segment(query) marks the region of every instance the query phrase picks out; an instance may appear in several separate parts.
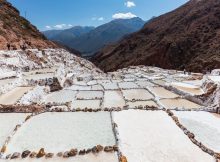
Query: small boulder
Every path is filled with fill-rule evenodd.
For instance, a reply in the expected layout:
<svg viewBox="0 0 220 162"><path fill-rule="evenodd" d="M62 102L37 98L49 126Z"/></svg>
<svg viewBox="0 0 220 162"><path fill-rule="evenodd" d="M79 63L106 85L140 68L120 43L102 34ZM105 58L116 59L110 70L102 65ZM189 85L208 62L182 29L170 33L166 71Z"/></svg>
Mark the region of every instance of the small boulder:
<svg viewBox="0 0 220 162"><path fill-rule="evenodd" d="M105 152L113 152L114 151L112 146L106 146L104 149Z"/></svg>
<svg viewBox="0 0 220 162"><path fill-rule="evenodd" d="M11 155L12 154L10 154L6 156L6 159L10 159Z"/></svg>
<svg viewBox="0 0 220 162"><path fill-rule="evenodd" d="M117 152L119 150L117 145L114 145L113 148L114 151Z"/></svg>
<svg viewBox="0 0 220 162"><path fill-rule="evenodd" d="M78 152L78 150L76 149L71 149L68 154L70 158L71 157L76 156Z"/></svg>
<svg viewBox="0 0 220 162"><path fill-rule="evenodd" d="M127 158L125 156L121 156L120 158L120 162L127 162Z"/></svg>
<svg viewBox="0 0 220 162"><path fill-rule="evenodd" d="M58 158L59 157L62 157L64 155L62 154L64 153L61 152L57 153Z"/></svg>
<svg viewBox="0 0 220 162"><path fill-rule="evenodd" d="M52 153L48 153L44 156L47 158L51 158L55 155Z"/></svg>
<svg viewBox="0 0 220 162"><path fill-rule="evenodd" d="M63 153L63 158L68 158L69 156L69 151L67 151Z"/></svg>
<svg viewBox="0 0 220 162"><path fill-rule="evenodd" d="M11 159L15 159L19 158L21 154L17 152L16 152L12 154Z"/></svg>
<svg viewBox="0 0 220 162"><path fill-rule="evenodd" d="M100 145L97 145L96 147L98 151L99 152L103 151L104 147Z"/></svg>
<svg viewBox="0 0 220 162"><path fill-rule="evenodd" d="M40 158L46 155L45 150L44 152L44 148L41 148L38 153L37 156L37 158Z"/></svg>
<svg viewBox="0 0 220 162"><path fill-rule="evenodd" d="M79 155L85 155L86 154L86 150L84 149L85 150L80 150L79 153Z"/></svg>
<svg viewBox="0 0 220 162"><path fill-rule="evenodd" d="M32 152L29 157L32 158L33 158L37 157L37 153L36 152Z"/></svg>
<svg viewBox="0 0 220 162"><path fill-rule="evenodd" d="M7 148L5 145L1 148L1 153L5 153Z"/></svg>
<svg viewBox="0 0 220 162"><path fill-rule="evenodd" d="M24 158L28 157L31 152L32 151L27 150L23 152L21 156L23 158Z"/></svg>
<svg viewBox="0 0 220 162"><path fill-rule="evenodd" d="M88 153L92 152L92 149L87 149L86 152L86 154L90 154Z"/></svg>

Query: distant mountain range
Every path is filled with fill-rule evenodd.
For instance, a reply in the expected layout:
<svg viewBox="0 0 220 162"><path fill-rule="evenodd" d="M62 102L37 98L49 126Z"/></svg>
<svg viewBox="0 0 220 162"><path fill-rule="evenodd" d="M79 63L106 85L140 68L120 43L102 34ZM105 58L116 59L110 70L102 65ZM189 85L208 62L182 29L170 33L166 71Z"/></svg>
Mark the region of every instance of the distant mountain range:
<svg viewBox="0 0 220 162"><path fill-rule="evenodd" d="M112 71L133 65L152 65L164 68L182 69L186 69L190 71L201 72L207 69L211 69L220 68L220 0L190 0L189 2L173 11L153 19L147 23L139 32L129 35L117 43L107 46L98 52L96 56L91 60L104 71Z"/></svg>
<svg viewBox="0 0 220 162"><path fill-rule="evenodd" d="M90 27L88 26L84 27L80 26L76 26L69 29L61 30L52 30L44 31L43 34L50 40L58 42L62 44L67 45L74 39L80 36L89 32L95 28L96 27Z"/></svg>
<svg viewBox="0 0 220 162"><path fill-rule="evenodd" d="M139 18L134 18L130 19L117 19L105 24L100 26L96 28L92 27L81 27L79 26L64 30L52 30L43 32L46 37L51 40L58 42L76 50L80 51L83 56L91 56L98 51L103 47L108 44L116 42L123 38L126 35L130 34L139 30L143 27L145 23L146 22Z"/></svg>

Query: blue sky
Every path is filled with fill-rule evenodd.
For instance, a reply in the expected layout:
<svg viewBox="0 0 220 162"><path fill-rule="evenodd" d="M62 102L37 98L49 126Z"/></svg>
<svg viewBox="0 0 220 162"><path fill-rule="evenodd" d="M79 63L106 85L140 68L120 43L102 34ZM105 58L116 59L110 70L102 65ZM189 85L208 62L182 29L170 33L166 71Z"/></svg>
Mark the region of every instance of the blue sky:
<svg viewBox="0 0 220 162"><path fill-rule="evenodd" d="M85 26L97 26L110 21L116 18L127 18L137 16L143 19L143 20L147 20L154 16L158 16L165 13L170 11L180 6L189 0L7 0L10 2L16 7L20 10L22 16L24 16L26 11L27 19L41 30L56 29L61 29L68 28L72 26L80 25Z"/></svg>

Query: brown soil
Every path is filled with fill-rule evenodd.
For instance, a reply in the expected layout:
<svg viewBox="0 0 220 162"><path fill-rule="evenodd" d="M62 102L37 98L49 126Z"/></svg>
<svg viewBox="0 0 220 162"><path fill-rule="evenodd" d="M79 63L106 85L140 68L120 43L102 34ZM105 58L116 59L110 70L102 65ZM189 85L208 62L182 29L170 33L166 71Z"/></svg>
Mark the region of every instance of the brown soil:
<svg viewBox="0 0 220 162"><path fill-rule="evenodd" d="M39 49L46 48L56 48L57 46L56 44L46 39L43 34L40 33L36 27L32 25L29 21L22 17L20 15L19 11L15 8L8 2L5 0L0 0L0 49L7 49L7 43L10 43L11 47L11 49L20 49L20 45L26 44L28 48L41 48Z"/></svg>

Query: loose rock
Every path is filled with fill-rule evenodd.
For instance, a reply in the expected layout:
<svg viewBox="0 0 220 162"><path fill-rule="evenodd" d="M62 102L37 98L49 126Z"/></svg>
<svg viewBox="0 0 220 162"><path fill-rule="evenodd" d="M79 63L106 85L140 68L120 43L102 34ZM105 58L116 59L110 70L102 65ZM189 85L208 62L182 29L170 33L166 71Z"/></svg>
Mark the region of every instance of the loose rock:
<svg viewBox="0 0 220 162"><path fill-rule="evenodd" d="M16 152L12 154L11 159L16 159L20 157L20 153Z"/></svg>
<svg viewBox="0 0 220 162"><path fill-rule="evenodd" d="M23 152L21 156L23 158L24 158L28 157L31 152L32 151L27 150Z"/></svg>
<svg viewBox="0 0 220 162"><path fill-rule="evenodd" d="M46 155L45 150L44 152L44 148L41 148L38 153L37 156L37 158L40 158Z"/></svg>

